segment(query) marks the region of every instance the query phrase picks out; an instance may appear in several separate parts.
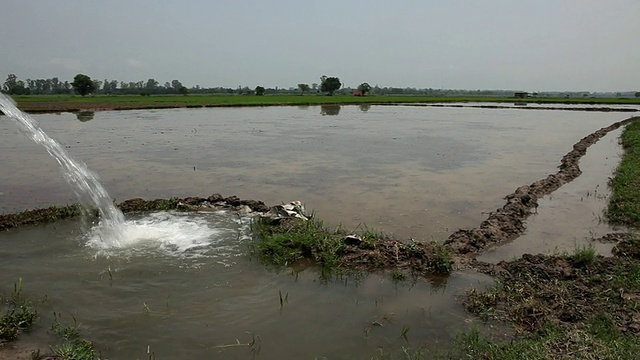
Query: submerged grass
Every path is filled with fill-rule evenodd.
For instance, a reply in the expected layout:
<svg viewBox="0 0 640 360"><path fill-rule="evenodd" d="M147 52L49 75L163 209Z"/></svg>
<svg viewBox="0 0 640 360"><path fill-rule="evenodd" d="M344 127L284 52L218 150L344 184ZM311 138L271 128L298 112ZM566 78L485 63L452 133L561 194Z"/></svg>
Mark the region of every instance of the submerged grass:
<svg viewBox="0 0 640 360"><path fill-rule="evenodd" d="M73 325L64 325L59 322L59 317L56 315L56 320L51 330L62 339L62 342L52 347L51 349L56 358L62 360L98 360L102 358L95 348L92 342L86 339L81 336L80 327L75 318Z"/></svg>
<svg viewBox="0 0 640 360"><path fill-rule="evenodd" d="M16 340L21 333L31 331L37 324L38 314L32 302L23 296L23 288L22 279L20 279L14 284L13 293L8 296L4 296L0 297L0 347L4 343ZM41 359L74 360L98 360L101 359L91 342L81 337L80 332L80 328L74 318L74 325L71 326L63 325L59 322L60 316L54 312L55 322L51 329L56 334L61 337L61 342L52 346L50 350L51 354L41 354L40 349L36 350L31 354L31 358L36 360Z"/></svg>
<svg viewBox="0 0 640 360"><path fill-rule="evenodd" d="M9 229L23 225L38 224L49 223L68 218L76 217L82 214L81 206L73 204L75 205L57 206L53 206L46 208L27 210L10 214L0 214L0 231Z"/></svg>
<svg viewBox="0 0 640 360"><path fill-rule="evenodd" d="M1 297L0 314L0 345L4 342L15 340L21 331L29 331L35 326L37 318L37 313L30 301L22 297L22 279L19 279L17 283L14 283L14 290L11 296L5 299Z"/></svg>
<svg viewBox="0 0 640 360"><path fill-rule="evenodd" d="M619 166L615 172L610 184L612 192L606 212L606 215L611 223L640 226L640 165L640 124L640 117L637 120L626 127L622 134L621 142L625 152Z"/></svg>

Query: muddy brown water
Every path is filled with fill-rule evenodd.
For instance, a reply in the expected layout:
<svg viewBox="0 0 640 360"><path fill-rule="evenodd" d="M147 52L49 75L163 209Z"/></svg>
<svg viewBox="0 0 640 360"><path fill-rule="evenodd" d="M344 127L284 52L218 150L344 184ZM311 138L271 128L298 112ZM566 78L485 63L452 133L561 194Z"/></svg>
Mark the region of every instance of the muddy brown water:
<svg viewBox="0 0 640 360"><path fill-rule="evenodd" d="M402 106L344 106L333 117L319 107L290 107L124 111L98 112L89 121L85 113L79 121L74 114L35 115L46 132L66 146L68 151L99 175L111 195L120 200L135 197L206 196L214 192L274 203L300 199L330 226L373 227L406 238L442 240L455 229L475 226L504 202L503 195L556 171L560 158L583 136L624 118L626 114L509 109L433 108ZM397 348L407 343L399 336L404 326L410 327L409 344L441 348L461 329L468 328L467 317L455 298L470 286L485 286L491 279L471 273L454 273L443 286L435 287L424 280L395 284L387 273L322 281L314 270L298 267L278 271L269 269L247 256L250 233L240 239L233 216L221 226L212 214L192 214L197 220L229 230L229 236L221 236L204 252L168 252L162 249L134 248L127 252L96 255L96 250L84 246L80 221L66 221L42 227L25 227L0 234L0 291L11 292L13 280L23 277L27 293L46 297L41 315L49 321L53 310L79 319L85 331L111 359L147 358L148 349L163 358L250 358L255 355L250 348L238 346L222 348L216 346L250 342L252 332L259 336L259 359L372 357L378 347ZM593 234L610 230L599 220L606 197L606 180L618 160L617 131L590 148L581 162L585 174L542 201L523 239L484 255L493 260L512 257L527 251L542 252L586 243ZM0 212L75 201L54 163L44 151L21 136L0 117ZM38 331L23 341L35 343L46 341L47 335ZM288 296L281 308L279 295Z"/></svg>

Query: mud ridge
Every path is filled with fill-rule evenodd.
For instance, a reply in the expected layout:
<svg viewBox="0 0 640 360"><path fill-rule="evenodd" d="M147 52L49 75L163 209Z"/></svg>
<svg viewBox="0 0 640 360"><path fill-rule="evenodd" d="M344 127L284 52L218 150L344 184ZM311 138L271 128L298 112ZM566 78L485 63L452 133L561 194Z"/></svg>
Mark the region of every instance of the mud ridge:
<svg viewBox="0 0 640 360"><path fill-rule="evenodd" d="M169 210L195 211L218 210L223 209L247 213L253 212L262 213L271 210L263 201L241 199L234 195L226 197L216 193L206 198L194 197L147 200L136 198L126 200L116 206L124 213L130 213ZM24 225L32 225L49 223L69 218L80 216L82 212L80 205L56 206L27 210L15 213L5 214L0 214L0 231L7 230ZM97 216L97 211L93 214Z"/></svg>
<svg viewBox="0 0 640 360"><path fill-rule="evenodd" d="M601 107L569 107L545 106L527 107L526 101L521 103L516 103L518 107L501 105L472 105L450 104L420 104L414 106L437 107L471 108L490 109L506 109L529 110L550 110L573 111L602 112L638 112L640 110L633 108L623 108Z"/></svg>
<svg viewBox="0 0 640 360"><path fill-rule="evenodd" d="M531 215L532 209L537 208L539 198L553 192L563 185L577 178L581 173L578 161L586 154L587 148L595 143L610 132L639 119L640 117L631 117L600 129L582 139L573 145L573 149L563 157L557 173L549 175L545 178L517 188L514 192L506 196L506 203L503 207L491 212L488 218L477 227L469 230L460 229L449 236L445 243L455 254L473 257L482 251L490 247L503 244L513 240L522 234L525 229L524 221Z"/></svg>
<svg viewBox="0 0 640 360"><path fill-rule="evenodd" d="M497 265L477 262L479 270L492 276L497 276L499 282L505 285L483 292L472 290L468 293L463 303L470 312L480 316L491 313L498 319L512 322L520 331L533 332L539 331L542 326L550 322L569 328L578 328L583 327L588 318L600 314L610 315L615 328L622 332L640 333L640 311L637 305L640 298L634 273L638 268L640 257L640 241L630 234L619 233L613 236L620 241L615 245L612 257L575 255L536 255L526 254L517 260L501 261ZM612 241L611 235L604 235L599 241Z"/></svg>

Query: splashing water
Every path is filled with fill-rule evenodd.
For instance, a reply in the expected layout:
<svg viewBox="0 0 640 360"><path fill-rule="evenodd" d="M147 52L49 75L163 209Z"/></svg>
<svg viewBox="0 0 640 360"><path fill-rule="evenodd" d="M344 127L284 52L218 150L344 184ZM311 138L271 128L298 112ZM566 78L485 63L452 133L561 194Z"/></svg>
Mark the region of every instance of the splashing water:
<svg viewBox="0 0 640 360"><path fill-rule="evenodd" d="M86 165L71 158L61 145L47 135L33 118L18 109L12 100L5 95L0 93L0 110L17 124L21 133L36 143L42 145L51 156L55 158L61 167L65 179L87 212L92 206L98 209L100 216L100 223L98 227L98 235L106 244L118 246L123 238L123 231L124 217L121 211L115 207L105 188L100 183L96 175L87 169Z"/></svg>
<svg viewBox="0 0 640 360"><path fill-rule="evenodd" d="M97 251L96 256L117 257L144 256L155 256L160 255L185 259L193 259L198 263L199 259L208 258L226 266L231 265L234 257L242 253L242 243L252 239L250 216L240 216L232 212L222 210L198 213L164 212L149 213L144 215L135 215L127 219L123 226L124 236L118 246L103 242L93 229L83 235L83 240L87 247Z"/></svg>

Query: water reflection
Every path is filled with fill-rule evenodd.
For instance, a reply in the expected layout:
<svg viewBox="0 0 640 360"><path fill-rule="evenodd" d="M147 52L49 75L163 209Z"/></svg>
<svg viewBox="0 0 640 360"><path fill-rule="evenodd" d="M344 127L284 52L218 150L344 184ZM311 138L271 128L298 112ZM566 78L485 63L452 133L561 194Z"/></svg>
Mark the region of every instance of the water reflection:
<svg viewBox="0 0 640 360"><path fill-rule="evenodd" d="M337 104L329 104L325 105L321 105L321 109L320 114L323 116L327 115L329 116L333 116L338 115L341 109L341 106Z"/></svg>
<svg viewBox="0 0 640 360"><path fill-rule="evenodd" d="M301 104L297 105L298 109L303 110L307 110L309 109L309 105L307 104Z"/></svg>
<svg viewBox="0 0 640 360"><path fill-rule="evenodd" d="M361 104L360 103L359 108L362 112L367 112L371 107L371 105L369 104Z"/></svg>
<svg viewBox="0 0 640 360"><path fill-rule="evenodd" d="M80 111L76 113L76 119L82 122L85 122L89 121L93 119L95 115L95 112L93 111Z"/></svg>

